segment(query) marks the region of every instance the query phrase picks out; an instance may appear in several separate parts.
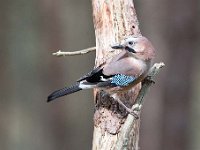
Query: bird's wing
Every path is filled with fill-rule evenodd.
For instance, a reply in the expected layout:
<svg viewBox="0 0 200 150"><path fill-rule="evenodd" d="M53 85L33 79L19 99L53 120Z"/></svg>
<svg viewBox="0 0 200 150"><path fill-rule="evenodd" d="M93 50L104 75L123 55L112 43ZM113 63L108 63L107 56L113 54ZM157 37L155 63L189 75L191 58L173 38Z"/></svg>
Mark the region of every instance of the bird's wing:
<svg viewBox="0 0 200 150"><path fill-rule="evenodd" d="M143 73L143 69L141 69L143 64L138 60L132 57L128 57L127 53L124 51L121 52L121 53L117 55L109 62L96 68L78 80L78 82L81 82L81 84L88 85L97 85L97 87L104 87L113 86L111 87L120 86L127 86L131 83L135 81Z"/></svg>
<svg viewBox="0 0 200 150"><path fill-rule="evenodd" d="M119 86L123 87L128 86L134 82L135 83L138 81L136 80L140 80L142 76L145 76L146 72L146 66L144 62L133 57L120 57L122 58L115 60L117 61L112 61L104 66L103 71L102 73L107 76L113 76L106 81L98 84L99 87L112 86Z"/></svg>

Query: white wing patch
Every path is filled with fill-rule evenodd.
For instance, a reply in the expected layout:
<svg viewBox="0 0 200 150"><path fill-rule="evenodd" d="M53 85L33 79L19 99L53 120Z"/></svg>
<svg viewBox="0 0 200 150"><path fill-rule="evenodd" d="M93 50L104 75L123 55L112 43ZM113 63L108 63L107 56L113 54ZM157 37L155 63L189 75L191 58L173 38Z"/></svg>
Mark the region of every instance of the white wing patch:
<svg viewBox="0 0 200 150"><path fill-rule="evenodd" d="M110 80L110 78L105 78L102 76L100 76L100 81L105 81L103 82Z"/></svg>
<svg viewBox="0 0 200 150"><path fill-rule="evenodd" d="M80 88L83 89L88 89L95 88L97 86L94 84L89 84L89 83L85 81L81 81L79 85Z"/></svg>

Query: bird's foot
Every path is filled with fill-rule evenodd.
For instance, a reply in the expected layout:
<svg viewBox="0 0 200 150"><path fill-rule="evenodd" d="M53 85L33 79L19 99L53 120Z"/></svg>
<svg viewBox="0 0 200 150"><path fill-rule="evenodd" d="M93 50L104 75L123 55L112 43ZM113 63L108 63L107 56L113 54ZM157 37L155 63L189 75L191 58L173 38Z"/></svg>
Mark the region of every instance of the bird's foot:
<svg viewBox="0 0 200 150"><path fill-rule="evenodd" d="M131 109L137 116L138 118L136 118L137 120L139 117L139 115L142 105L140 105L136 103L136 104L133 105Z"/></svg>
<svg viewBox="0 0 200 150"><path fill-rule="evenodd" d="M151 78L148 76L143 80L143 83L146 82L153 84L155 84L155 81Z"/></svg>
<svg viewBox="0 0 200 150"><path fill-rule="evenodd" d="M126 108L125 107L126 111L136 119L139 119L139 116L138 111L133 110L135 109L131 109L127 107Z"/></svg>

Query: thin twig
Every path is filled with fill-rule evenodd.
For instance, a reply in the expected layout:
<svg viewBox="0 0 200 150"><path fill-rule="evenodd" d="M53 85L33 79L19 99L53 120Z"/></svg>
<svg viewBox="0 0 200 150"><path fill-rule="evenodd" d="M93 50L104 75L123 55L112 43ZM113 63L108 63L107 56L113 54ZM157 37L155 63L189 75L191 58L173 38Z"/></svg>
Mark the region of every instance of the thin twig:
<svg viewBox="0 0 200 150"><path fill-rule="evenodd" d="M60 57L58 56L67 56L80 55L88 53L96 50L96 47L91 47L89 48L77 51L69 52L62 52L60 49L59 51L52 54L52 55Z"/></svg>
<svg viewBox="0 0 200 150"><path fill-rule="evenodd" d="M154 82L152 81L153 77L155 77L159 72L162 67L164 67L164 63L162 61L161 63L157 63L153 65L153 66L150 70L147 77L144 82L136 100L136 102L134 106L133 104L132 110L134 110L138 105L138 110L136 110L140 113L142 106L144 102L144 100L143 98L147 92L147 91L149 88ZM133 124L135 120L135 117L133 115L129 114L126 120L119 136L118 141L116 146L116 150L120 150L125 148L126 146L127 148L127 141L129 141L129 137L130 137L129 133L130 133L133 127Z"/></svg>

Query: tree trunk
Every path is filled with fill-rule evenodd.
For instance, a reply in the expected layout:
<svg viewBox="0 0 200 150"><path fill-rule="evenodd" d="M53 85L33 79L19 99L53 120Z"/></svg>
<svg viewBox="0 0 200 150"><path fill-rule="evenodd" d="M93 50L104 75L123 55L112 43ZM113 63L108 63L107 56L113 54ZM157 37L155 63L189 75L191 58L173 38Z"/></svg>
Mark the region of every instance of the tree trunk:
<svg viewBox="0 0 200 150"><path fill-rule="evenodd" d="M96 38L96 66L100 65L108 59L120 52L119 50L112 51L110 45L120 41L131 34L136 36L140 35L140 31L138 26L138 22L133 2L132 0L112 0L108 1L104 0L93 0L93 16ZM95 100L94 126L93 141L93 150L102 150L121 149L116 146L119 141L118 140L121 130L127 117L126 111L107 95L101 91L95 90L94 94ZM131 149L136 150L138 149L139 133L139 129L140 119L135 121L129 134L129 137L124 144L123 149ZM141 87L140 83L130 91L121 95L121 99L127 106L131 107L135 100Z"/></svg>

